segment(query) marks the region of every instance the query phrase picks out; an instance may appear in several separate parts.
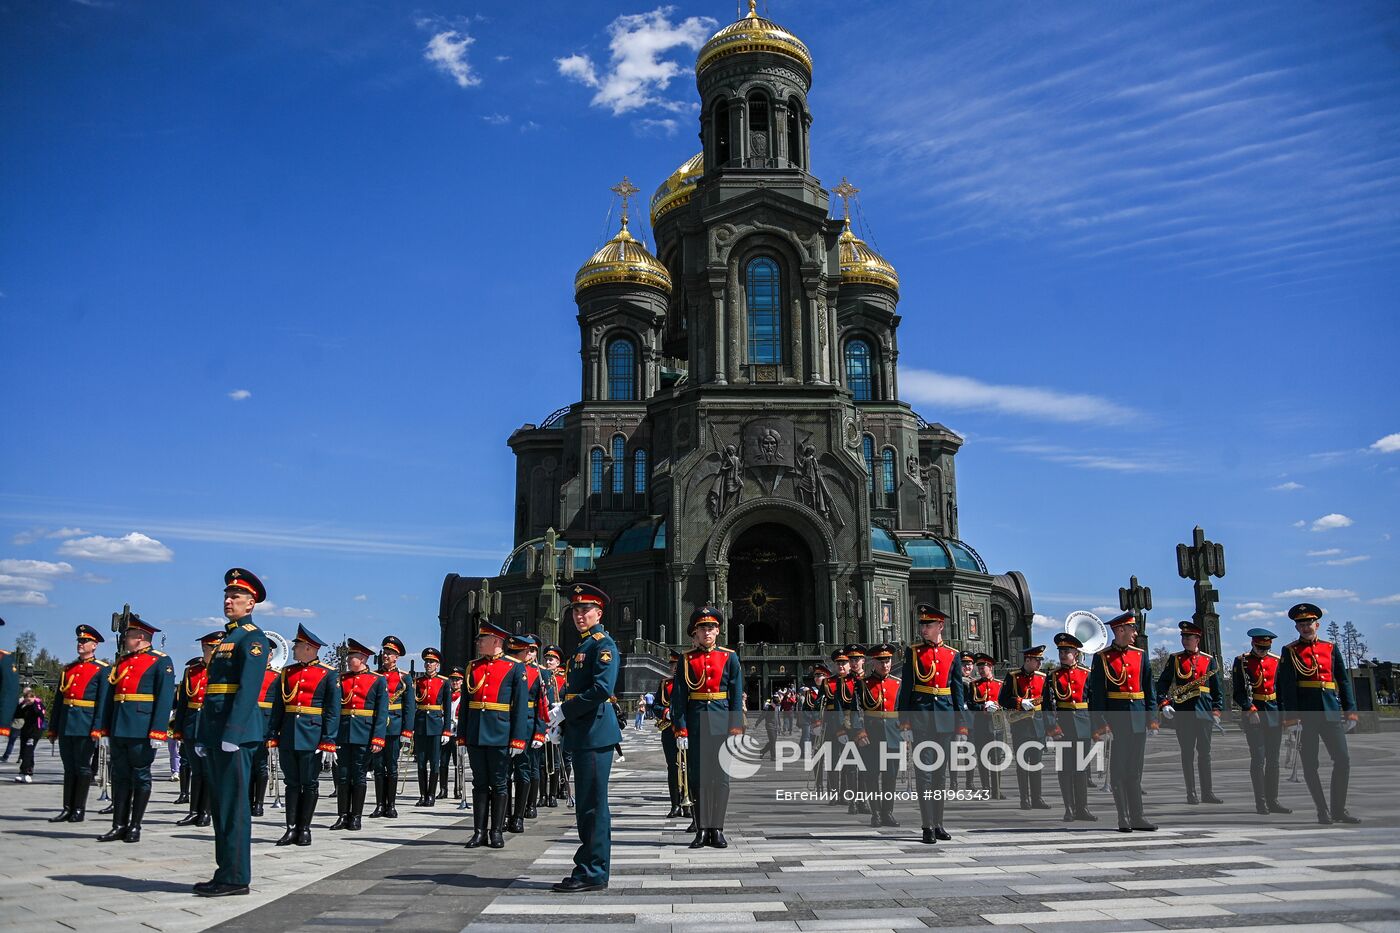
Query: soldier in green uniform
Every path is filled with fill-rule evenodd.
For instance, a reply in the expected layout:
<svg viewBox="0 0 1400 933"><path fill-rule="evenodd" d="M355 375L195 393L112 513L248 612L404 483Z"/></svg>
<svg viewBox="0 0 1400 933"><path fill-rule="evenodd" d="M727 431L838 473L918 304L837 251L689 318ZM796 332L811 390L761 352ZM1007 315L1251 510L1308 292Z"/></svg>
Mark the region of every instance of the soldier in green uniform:
<svg viewBox="0 0 1400 933"><path fill-rule="evenodd" d="M398 766L403 739L413 739L416 707L414 686L409 675L397 668L398 659L406 653L403 642L391 634L383 639L381 647L382 672L388 696L385 744L383 752L372 759L376 788L376 806L370 814L371 818L397 818L396 800L398 784Z"/></svg>
<svg viewBox="0 0 1400 933"><path fill-rule="evenodd" d="M675 678L672 694L672 720L678 748L687 752L687 780L695 801L694 837L688 847L728 848L728 844L723 832L730 791L729 773L719 763L719 750L729 735L742 735L744 731L743 675L740 659L736 652L716 642L725 617L717 607L706 605L697 608L691 615L687 633L695 638L696 647L684 655Z"/></svg>
<svg viewBox="0 0 1400 933"><path fill-rule="evenodd" d="M440 674L441 654L435 647L428 647L421 652L426 672L414 684L415 712L412 728L420 791L420 797L415 807L433 807L436 803L435 789L439 779L439 766L446 766L442 750L452 748L454 730L450 715L452 685L448 678Z"/></svg>
<svg viewBox="0 0 1400 933"><path fill-rule="evenodd" d="M900 729L901 714L896 707L901 681L889 673L895 649L891 644L872 645L868 655L870 670L858 685L857 704L853 720L857 730L855 740L863 759L862 789L869 801L871 827L897 827L901 824L893 816L895 787L901 763L900 759L884 751L889 748L901 748L905 738Z"/></svg>
<svg viewBox="0 0 1400 933"><path fill-rule="evenodd" d="M621 731L608 700L614 694L620 662L617 645L601 624L608 597L600 588L578 582L568 588L565 595L570 599L570 613L581 642L569 662L564 696L549 712L551 727L559 730L562 748L572 756L576 796L575 814L580 844L574 856L574 868L569 876L552 886L554 890L569 893L606 888L610 877L611 817L608 802L608 786L613 758L613 747L621 741Z"/></svg>
<svg viewBox="0 0 1400 933"><path fill-rule="evenodd" d="M1246 633L1251 640L1251 650L1234 659L1231 679L1235 701L1250 754L1250 776L1256 803L1256 812L1262 815L1273 813L1289 814L1293 811L1278 801L1282 726L1279 710L1277 678L1280 656L1270 650L1276 635L1264 628L1253 628Z"/></svg>
<svg viewBox="0 0 1400 933"><path fill-rule="evenodd" d="M281 672L270 665L264 670L258 705L264 725L264 741L255 748L251 764L250 795L250 812L253 817L263 817L266 791L271 777L270 763L271 715L278 683Z"/></svg>
<svg viewBox="0 0 1400 933"><path fill-rule="evenodd" d="M336 746L336 761L338 805L338 819L330 828L335 830L360 831L368 774L372 756L384 753L388 720L388 693L384 677L368 668L368 661L374 651L353 639L346 639L346 672L341 678L340 688L341 700Z"/></svg>
<svg viewBox="0 0 1400 933"><path fill-rule="evenodd" d="M175 698L175 713L172 723L172 738L180 742L181 760L181 771L188 774L188 814L175 823L180 826L191 825L205 827L211 824L211 807L205 759L197 755L194 749L198 730L198 721L206 698L207 680L207 668L217 646L224 637L223 629L207 634L200 639L202 657L189 663L176 687Z"/></svg>
<svg viewBox="0 0 1400 933"><path fill-rule="evenodd" d="M216 649L208 669L205 703L198 726L196 753L206 758L213 814L216 869L210 881L194 884L194 894L205 897L248 894L251 881L251 825L250 780L254 751L265 742L266 726L260 706L270 642L252 618L255 605L266 599L266 589L257 577L243 568L231 568L224 576L225 637Z"/></svg>
<svg viewBox="0 0 1400 933"><path fill-rule="evenodd" d="M78 659L66 666L61 676L47 734L50 741L57 740L64 771L64 793L62 811L48 822L84 822L87 799L93 777L92 762L95 745L92 735L101 728L97 712L105 707L109 684L107 678L108 664L95 657L97 645L104 641L102 635L91 625L78 625L76 631Z"/></svg>
<svg viewBox="0 0 1400 933"><path fill-rule="evenodd" d="M318 654L326 643L300 624L292 646L293 662L278 676L270 721L270 747L278 749L280 765L286 780L285 803L286 832L275 845L311 845L310 827L318 801L322 753L333 753L341 706L338 675L334 669L318 660Z"/></svg>
<svg viewBox="0 0 1400 933"><path fill-rule="evenodd" d="M170 657L151 648L151 637L160 630L132 614L122 637L127 653L116 662L108 676L110 689L101 719L102 727L93 737L105 737L109 743L109 770L112 785L113 823L111 830L99 836L99 841L121 840L131 843L140 841L142 819L151 794L151 767L157 750L166 744L174 696L175 677Z"/></svg>

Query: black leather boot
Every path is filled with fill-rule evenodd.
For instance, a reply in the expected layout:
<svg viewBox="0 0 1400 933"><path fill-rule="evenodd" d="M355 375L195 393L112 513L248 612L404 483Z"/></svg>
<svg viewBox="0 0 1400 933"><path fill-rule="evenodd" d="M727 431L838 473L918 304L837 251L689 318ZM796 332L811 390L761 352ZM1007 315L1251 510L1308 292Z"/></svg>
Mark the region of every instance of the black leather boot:
<svg viewBox="0 0 1400 933"><path fill-rule="evenodd" d="M85 818L86 805L93 777L79 774L74 779L74 794L72 802L73 808L69 818L70 822L83 822Z"/></svg>
<svg viewBox="0 0 1400 933"><path fill-rule="evenodd" d="M375 806L369 814L369 818L381 818L384 814L384 802L386 795L384 788L384 782L382 774L374 773L375 799Z"/></svg>
<svg viewBox="0 0 1400 933"><path fill-rule="evenodd" d="M506 793L493 793L490 802L490 820L487 847L498 849L504 847L503 829L506 817L507 797Z"/></svg>
<svg viewBox="0 0 1400 933"><path fill-rule="evenodd" d="M177 826L195 825L200 817L200 809L202 781L198 775L193 774L189 777L186 792L182 793L183 801L188 804L189 808L186 816L176 821ZM178 797L176 803L182 802ZM187 769L182 767L182 773Z"/></svg>
<svg viewBox="0 0 1400 933"><path fill-rule="evenodd" d="M1143 809L1142 795L1140 785L1133 785L1128 789L1131 795L1129 813L1131 829L1135 831L1144 831L1149 832L1157 830L1157 826L1146 819Z"/></svg>
<svg viewBox="0 0 1400 933"><path fill-rule="evenodd" d="M133 792L130 818L123 841L127 843L136 843L140 841L142 824L145 811L151 795L151 787L136 787Z"/></svg>
<svg viewBox="0 0 1400 933"><path fill-rule="evenodd" d="M1042 797L1042 782L1043 772L1038 771L1034 771L1029 774L1029 779L1031 791L1031 808L1036 809L1047 810L1052 808Z"/></svg>
<svg viewBox="0 0 1400 933"><path fill-rule="evenodd" d="M708 843L708 830L702 829L696 829L694 837L688 847L692 849L697 849L705 847Z"/></svg>
<svg viewBox="0 0 1400 933"><path fill-rule="evenodd" d="M275 842L275 846L286 846L296 843L298 835L298 822L300 814L300 798L301 792L299 786L288 784L286 790L284 800L285 808L284 808L286 828L284 834Z"/></svg>
<svg viewBox="0 0 1400 933"><path fill-rule="evenodd" d="M314 788L310 792L304 791L300 795L297 822L298 832L295 844L299 846L309 846L312 840L311 835L311 823L314 817L318 799L318 792Z"/></svg>
<svg viewBox="0 0 1400 933"><path fill-rule="evenodd" d="M98 841L107 842L124 838L128 827L130 815L132 792L130 786L115 790L112 797L113 821L111 829L97 837Z"/></svg>
<svg viewBox="0 0 1400 933"><path fill-rule="evenodd" d="M345 829L348 822L350 806L350 796L346 784L340 784L335 787L337 804L337 818L329 828L333 831Z"/></svg>
<svg viewBox="0 0 1400 933"><path fill-rule="evenodd" d="M187 762L182 762L178 775L179 783L179 794L174 802L176 805L189 804L190 800L190 785L193 769L193 765Z"/></svg>
<svg viewBox="0 0 1400 933"><path fill-rule="evenodd" d="M524 823L524 812L527 800L528 786L527 782L521 779L517 779L513 782L514 793L511 803L510 817L505 827L506 831L513 833L523 833L525 828Z"/></svg>
<svg viewBox="0 0 1400 933"><path fill-rule="evenodd" d="M539 798L540 784L538 775L529 781L526 797L526 804L524 814L525 819L534 819L538 818L537 803Z"/></svg>
<svg viewBox="0 0 1400 933"><path fill-rule="evenodd" d="M350 814L345 827L346 831L360 831L362 827L362 817L365 799L368 788L368 784L358 784L351 787L351 803Z"/></svg>
<svg viewBox="0 0 1400 933"><path fill-rule="evenodd" d="M211 814L212 810L212 784L207 780L200 781L198 797L194 797L197 807L197 819L195 825L201 827L209 827L212 822Z"/></svg>
<svg viewBox="0 0 1400 933"><path fill-rule="evenodd" d="M430 806L430 797L432 788L429 782L429 772L426 764L420 764L418 767L418 778L420 789L420 796L413 806L418 807L425 807Z"/></svg>
<svg viewBox="0 0 1400 933"><path fill-rule="evenodd" d="M1128 833L1132 831L1131 824L1128 814L1128 808L1124 796L1126 796L1126 792L1120 793L1120 788L1114 788L1114 800L1117 813L1117 828L1119 832Z"/></svg>
<svg viewBox="0 0 1400 933"><path fill-rule="evenodd" d="M73 811L73 788L75 777L65 772L63 782L63 798L61 810L58 814L48 819L50 823L68 822Z"/></svg>
<svg viewBox="0 0 1400 933"><path fill-rule="evenodd" d="M489 798L487 793L473 789L472 794L473 826L473 834L465 844L465 848L476 848L485 844L487 837L486 828L489 814L487 804Z"/></svg>
<svg viewBox="0 0 1400 933"><path fill-rule="evenodd" d="M710 829L708 833L707 843L710 847L722 849L727 848L728 844L721 829Z"/></svg>
<svg viewBox="0 0 1400 933"><path fill-rule="evenodd" d="M250 811L252 816L259 817L264 816L264 806L268 777L264 775L255 775L252 780L250 798Z"/></svg>
<svg viewBox="0 0 1400 933"><path fill-rule="evenodd" d="M1200 776L1201 800L1207 804L1222 804L1224 801L1213 793L1213 784L1210 758L1201 757L1198 764Z"/></svg>
<svg viewBox="0 0 1400 933"><path fill-rule="evenodd" d="M383 779L384 789L384 801L383 818L398 819L398 814L396 806L398 780L396 775L386 774Z"/></svg>
<svg viewBox="0 0 1400 933"><path fill-rule="evenodd" d="M1286 814L1291 814L1293 810L1283 805L1275 799L1266 800L1267 812L1271 813Z"/></svg>

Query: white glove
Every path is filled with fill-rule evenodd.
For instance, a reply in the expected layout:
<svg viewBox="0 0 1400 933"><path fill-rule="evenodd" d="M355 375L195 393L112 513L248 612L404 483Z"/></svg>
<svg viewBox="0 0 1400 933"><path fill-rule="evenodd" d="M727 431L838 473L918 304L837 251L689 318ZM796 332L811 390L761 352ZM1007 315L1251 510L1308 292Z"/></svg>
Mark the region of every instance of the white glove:
<svg viewBox="0 0 1400 933"><path fill-rule="evenodd" d="M441 740L440 744L445 745L449 744L453 738L451 734L445 734L441 736Z"/></svg>
<svg viewBox="0 0 1400 933"><path fill-rule="evenodd" d="M159 749L165 745L165 741L160 739L150 739L150 743L151 747L155 749Z"/></svg>
<svg viewBox="0 0 1400 933"><path fill-rule="evenodd" d="M680 736L676 738L677 750L682 751L688 750L688 737L684 736Z"/></svg>
<svg viewBox="0 0 1400 933"><path fill-rule="evenodd" d="M549 708L549 719L550 723L562 722L564 717L562 711L562 704L556 703Z"/></svg>
<svg viewBox="0 0 1400 933"><path fill-rule="evenodd" d="M221 744L221 750L227 753L232 753L239 750L239 746L234 743L223 741Z"/></svg>
<svg viewBox="0 0 1400 933"><path fill-rule="evenodd" d="M1345 733L1351 733L1358 727L1358 720L1347 720L1345 724Z"/></svg>
<svg viewBox="0 0 1400 933"><path fill-rule="evenodd" d="M1034 702L1029 698L1023 698L1020 705L1022 710L1030 711L1034 709Z"/></svg>
<svg viewBox="0 0 1400 933"><path fill-rule="evenodd" d="M531 743L531 748L538 749L543 747L545 741L537 739L533 739Z"/></svg>
<svg viewBox="0 0 1400 933"><path fill-rule="evenodd" d="M1149 729L1149 735L1154 737L1159 734L1159 728L1155 726L1151 726Z"/></svg>
<svg viewBox="0 0 1400 933"><path fill-rule="evenodd" d="M101 748L107 749L109 744L107 736L101 736L98 741Z"/></svg>
<svg viewBox="0 0 1400 933"><path fill-rule="evenodd" d="M198 743L195 747L195 751L198 757L202 758L207 757L207 750L205 746Z"/></svg>
<svg viewBox="0 0 1400 933"><path fill-rule="evenodd" d="M988 712L993 712L1000 711L1001 707L996 701L988 701L985 705L984 709Z"/></svg>
<svg viewBox="0 0 1400 933"><path fill-rule="evenodd" d="M1172 705L1169 704L1161 708L1163 709L1161 710L1163 717L1169 720L1174 718L1175 710Z"/></svg>
<svg viewBox="0 0 1400 933"><path fill-rule="evenodd" d="M561 735L556 729L547 734L547 739L551 744L556 745L561 744Z"/></svg>
<svg viewBox="0 0 1400 933"><path fill-rule="evenodd" d="M516 757L524 752L524 748L519 748L511 747L509 753L510 757Z"/></svg>
<svg viewBox="0 0 1400 933"><path fill-rule="evenodd" d="M913 741L913 734L911 729L902 729L900 733L902 741L909 742Z"/></svg>
<svg viewBox="0 0 1400 933"><path fill-rule="evenodd" d="M845 744L849 742L848 736L844 734L840 734L837 738L839 744Z"/></svg>
<svg viewBox="0 0 1400 933"><path fill-rule="evenodd" d="M1290 725L1284 730L1295 737L1300 736L1302 729L1301 722Z"/></svg>

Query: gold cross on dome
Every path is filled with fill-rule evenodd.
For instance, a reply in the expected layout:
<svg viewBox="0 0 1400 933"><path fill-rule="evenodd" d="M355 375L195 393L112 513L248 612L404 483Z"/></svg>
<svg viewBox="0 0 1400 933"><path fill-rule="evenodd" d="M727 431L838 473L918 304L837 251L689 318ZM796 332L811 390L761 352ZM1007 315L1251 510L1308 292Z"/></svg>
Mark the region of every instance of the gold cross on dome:
<svg viewBox="0 0 1400 933"><path fill-rule="evenodd" d="M843 200L843 219L849 222L850 214L850 199L859 193L860 189L851 184L844 175L840 184L831 190Z"/></svg>
<svg viewBox="0 0 1400 933"><path fill-rule="evenodd" d="M628 203L630 198L639 193L640 189L631 183L628 176L624 176L621 182L609 190L622 198L622 228L626 228L628 224Z"/></svg>

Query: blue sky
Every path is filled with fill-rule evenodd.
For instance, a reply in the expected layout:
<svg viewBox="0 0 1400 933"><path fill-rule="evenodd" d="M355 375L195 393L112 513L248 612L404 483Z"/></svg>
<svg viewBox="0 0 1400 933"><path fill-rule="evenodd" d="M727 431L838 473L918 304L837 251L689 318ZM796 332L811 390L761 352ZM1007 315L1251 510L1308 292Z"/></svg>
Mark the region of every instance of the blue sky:
<svg viewBox="0 0 1400 933"><path fill-rule="evenodd" d="M572 273L616 226L612 186L625 172L648 193L697 149L692 61L699 42L735 15L732 5L466 4L408 7L361 2L225 5L7 0L0 7L0 311L4 438L0 483L0 646L27 628L66 653L73 625L104 622L125 601L165 627L177 655L218 619L223 569L238 563L262 575L275 605L261 621L289 634L300 620L325 637L401 635L413 651L433 642L442 575L494 573L511 546L512 459L504 438L580 395ZM1154 589L1153 628L1190 615L1190 586L1176 577L1174 547L1198 523L1227 549L1221 608L1232 651L1254 623L1289 630L1280 612L1304 597L1361 626L1375 655L1400 656L1400 414L1394 373L1400 306L1400 11L1392 4L911 3L773 2L763 6L814 51L813 169L829 188L847 174L860 188L857 227L901 272L901 395L968 439L958 458L962 533L994 569L1027 573L1045 633L1070 610L1111 606L1132 573Z"/></svg>

